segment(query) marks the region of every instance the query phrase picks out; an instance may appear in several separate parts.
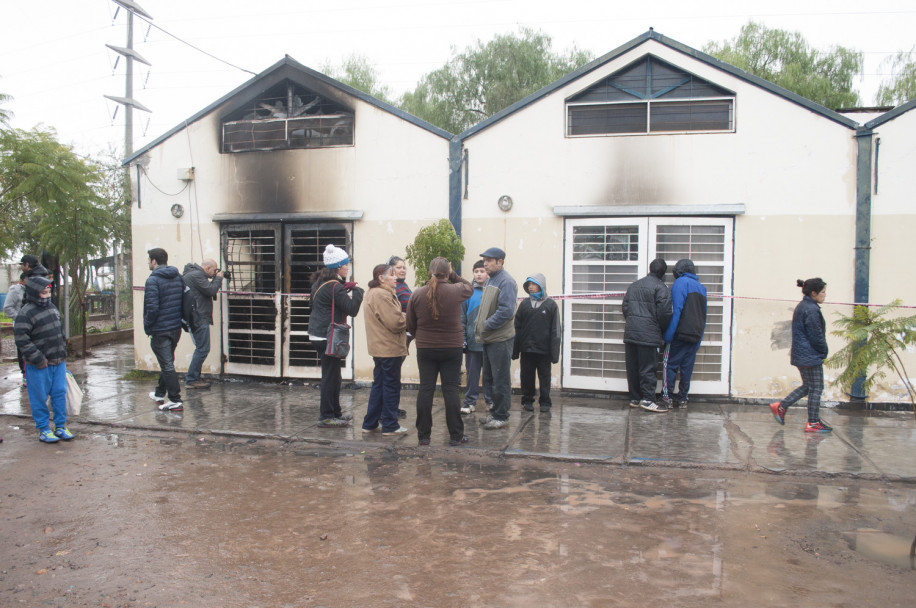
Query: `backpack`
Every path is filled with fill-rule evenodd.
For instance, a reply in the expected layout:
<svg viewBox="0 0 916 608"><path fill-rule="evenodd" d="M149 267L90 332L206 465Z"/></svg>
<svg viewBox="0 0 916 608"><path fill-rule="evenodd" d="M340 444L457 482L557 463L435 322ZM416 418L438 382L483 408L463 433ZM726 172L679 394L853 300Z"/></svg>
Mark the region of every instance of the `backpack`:
<svg viewBox="0 0 916 608"><path fill-rule="evenodd" d="M182 329L186 332L192 332L200 325L200 316L197 307L196 298L190 286L184 285L182 296L182 310L181 321Z"/></svg>

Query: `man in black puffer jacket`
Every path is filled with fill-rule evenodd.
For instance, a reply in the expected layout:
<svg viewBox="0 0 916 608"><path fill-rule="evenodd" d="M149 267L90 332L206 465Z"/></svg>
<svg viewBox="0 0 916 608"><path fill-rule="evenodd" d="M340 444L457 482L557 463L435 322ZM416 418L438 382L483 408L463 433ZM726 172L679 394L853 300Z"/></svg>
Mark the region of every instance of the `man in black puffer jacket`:
<svg viewBox="0 0 916 608"><path fill-rule="evenodd" d="M179 382L174 366L174 353L181 335L182 299L184 285L177 267L167 266L168 254L164 249L155 248L148 251L150 275L145 284L143 320L145 332L151 337L151 347L160 367L161 372L156 390L149 395L162 411L183 411Z"/></svg>
<svg viewBox="0 0 916 608"><path fill-rule="evenodd" d="M658 350L664 343L663 335L672 317L672 301L670 292L663 280L668 265L661 258L651 261L649 274L630 285L623 299L622 308L625 321L624 339L627 377L631 407L640 407L648 411L660 413L668 412L666 407L654 401L657 378Z"/></svg>

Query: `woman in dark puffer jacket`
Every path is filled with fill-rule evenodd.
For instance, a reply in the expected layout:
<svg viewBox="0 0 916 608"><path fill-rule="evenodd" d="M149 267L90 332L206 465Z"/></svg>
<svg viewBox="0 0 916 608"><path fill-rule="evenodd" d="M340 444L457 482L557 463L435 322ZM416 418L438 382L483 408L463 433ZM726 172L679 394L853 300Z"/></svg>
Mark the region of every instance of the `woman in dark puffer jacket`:
<svg viewBox="0 0 916 608"><path fill-rule="evenodd" d="M790 352L790 363L799 369L803 383L782 400L770 404L770 408L778 423L783 426L787 408L807 394L808 421L804 431L810 433L823 433L832 431L832 427L824 423L819 416L820 401L823 390L823 361L828 355L825 321L819 305L824 302L826 295L826 283L820 278L814 278L804 281L798 280L797 285L802 288L803 299L795 308L792 323L792 344Z"/></svg>

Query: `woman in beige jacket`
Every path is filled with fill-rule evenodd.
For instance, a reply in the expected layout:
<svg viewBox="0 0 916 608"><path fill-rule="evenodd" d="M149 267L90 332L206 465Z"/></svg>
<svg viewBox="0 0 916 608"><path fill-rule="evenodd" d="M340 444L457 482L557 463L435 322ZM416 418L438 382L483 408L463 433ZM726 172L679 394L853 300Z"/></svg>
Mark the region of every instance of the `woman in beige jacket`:
<svg viewBox="0 0 916 608"><path fill-rule="evenodd" d="M401 384L401 366L407 354L406 337L406 320L396 293L396 276L393 268L386 264L379 264L373 270L373 278L365 297L365 322L368 350L375 362L373 383L370 392L367 411L362 426L362 431L366 433L377 431L381 422L382 435L399 435L408 431L398 423L398 412Z"/></svg>

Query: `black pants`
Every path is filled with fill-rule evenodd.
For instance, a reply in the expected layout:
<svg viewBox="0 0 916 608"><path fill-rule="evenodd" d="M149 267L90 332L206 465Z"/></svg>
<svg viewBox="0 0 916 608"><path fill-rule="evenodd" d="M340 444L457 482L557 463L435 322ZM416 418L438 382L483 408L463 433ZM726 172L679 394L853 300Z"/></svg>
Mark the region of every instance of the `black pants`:
<svg viewBox="0 0 916 608"><path fill-rule="evenodd" d="M420 377L416 406L417 413L416 424L419 440L430 439L432 424L432 406L437 378L441 378L442 391L445 404L446 423L451 440L460 440L464 433L464 426L460 413L459 387L462 356L462 348L417 348L417 361Z"/></svg>
<svg viewBox="0 0 916 608"><path fill-rule="evenodd" d="M625 355L628 389L631 400L645 400L654 401L657 382L658 347L635 344L625 342Z"/></svg>
<svg viewBox="0 0 916 608"><path fill-rule="evenodd" d="M342 359L323 354L326 342L316 342L319 346L321 367L320 410L319 420L341 417L342 413L340 403L341 375Z"/></svg>
<svg viewBox="0 0 916 608"><path fill-rule="evenodd" d="M549 354L529 353L522 352L520 356L520 381L522 393L522 404L533 404L535 397L535 376L536 374L539 387L539 406L551 408L552 402L550 396L551 372L551 359Z"/></svg>

